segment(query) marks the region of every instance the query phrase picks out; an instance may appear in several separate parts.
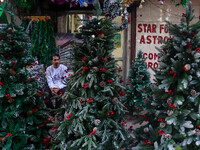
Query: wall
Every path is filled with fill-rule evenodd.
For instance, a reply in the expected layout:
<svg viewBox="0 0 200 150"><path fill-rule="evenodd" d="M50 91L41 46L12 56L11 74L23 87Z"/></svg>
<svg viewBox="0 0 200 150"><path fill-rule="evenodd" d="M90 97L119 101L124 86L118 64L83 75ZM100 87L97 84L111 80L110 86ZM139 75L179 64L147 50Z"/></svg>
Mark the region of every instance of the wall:
<svg viewBox="0 0 200 150"><path fill-rule="evenodd" d="M171 3L170 0L166 0L164 4L162 5L156 0L145 0L145 3L143 3L143 9L137 8L137 15L136 42L136 53L140 50L144 51L143 57L146 58L146 61L148 65L149 70L151 74L151 80L153 80L153 71L150 69L152 68L156 69L158 66L157 59L158 61L158 54L157 56L158 51L154 47L159 47L163 44L157 40L157 38L161 38L165 40L169 37L169 35L168 31L165 27L166 25L165 20L169 21L175 24L179 24L182 13L185 13L185 8L181 6L175 7L176 3ZM195 18L193 22L195 22L199 20L200 12L200 0L192 0L192 6L195 10Z"/></svg>

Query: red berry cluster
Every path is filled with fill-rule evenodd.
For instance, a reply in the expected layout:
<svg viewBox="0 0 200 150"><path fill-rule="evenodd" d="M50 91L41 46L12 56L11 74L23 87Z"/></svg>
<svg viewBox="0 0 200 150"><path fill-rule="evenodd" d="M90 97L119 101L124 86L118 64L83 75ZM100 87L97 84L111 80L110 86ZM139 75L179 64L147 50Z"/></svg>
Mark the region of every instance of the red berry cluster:
<svg viewBox="0 0 200 150"><path fill-rule="evenodd" d="M39 79L40 77L38 74L35 78L35 79Z"/></svg>
<svg viewBox="0 0 200 150"><path fill-rule="evenodd" d="M12 99L12 97L8 94L6 96L8 99Z"/></svg>
<svg viewBox="0 0 200 150"><path fill-rule="evenodd" d="M86 102L88 103L92 103L93 98L91 98Z"/></svg>
<svg viewBox="0 0 200 150"><path fill-rule="evenodd" d="M31 82L33 78L31 76L30 79L26 79L30 82Z"/></svg>
<svg viewBox="0 0 200 150"><path fill-rule="evenodd" d="M159 119L156 121L161 122L163 122L161 123L166 122L164 119Z"/></svg>
<svg viewBox="0 0 200 150"><path fill-rule="evenodd" d="M126 107L128 107L128 104L123 105Z"/></svg>
<svg viewBox="0 0 200 150"><path fill-rule="evenodd" d="M67 116L67 120L70 120L70 118L72 115L73 114L70 114Z"/></svg>
<svg viewBox="0 0 200 150"><path fill-rule="evenodd" d="M50 100L45 99L47 100L44 100L45 104L46 103Z"/></svg>
<svg viewBox="0 0 200 150"><path fill-rule="evenodd" d="M82 57L81 61L86 61L86 57Z"/></svg>
<svg viewBox="0 0 200 150"><path fill-rule="evenodd" d="M144 101L147 101L146 97L145 99L144 97Z"/></svg>
<svg viewBox="0 0 200 150"><path fill-rule="evenodd" d="M128 21L130 25L131 22L130 17L128 17Z"/></svg>
<svg viewBox="0 0 200 150"><path fill-rule="evenodd" d="M191 43L188 43L187 45L187 49L188 48L192 47Z"/></svg>
<svg viewBox="0 0 200 150"><path fill-rule="evenodd" d="M50 118L46 121L44 121L44 123L48 123L54 118Z"/></svg>
<svg viewBox="0 0 200 150"><path fill-rule="evenodd" d="M13 135L9 133L8 134L6 137L7 138Z"/></svg>
<svg viewBox="0 0 200 150"><path fill-rule="evenodd" d="M146 116L148 115L142 115L143 119L146 121L148 121L150 119Z"/></svg>
<svg viewBox="0 0 200 150"><path fill-rule="evenodd" d="M165 136L166 132L158 131L159 135L163 135L164 134Z"/></svg>
<svg viewBox="0 0 200 150"><path fill-rule="evenodd" d="M47 138L42 140L44 141L42 142L46 143L50 141L50 138Z"/></svg>
<svg viewBox="0 0 200 150"><path fill-rule="evenodd" d="M36 108L31 111L36 112L39 110Z"/></svg>
<svg viewBox="0 0 200 150"><path fill-rule="evenodd" d="M166 93L170 94L173 94L172 90L170 90Z"/></svg>
<svg viewBox="0 0 200 150"><path fill-rule="evenodd" d="M123 71L121 67L120 66L118 71L120 72Z"/></svg>
<svg viewBox="0 0 200 150"><path fill-rule="evenodd" d="M113 81L111 80L107 80L108 83L113 84Z"/></svg>
<svg viewBox="0 0 200 150"><path fill-rule="evenodd" d="M99 35L104 34L102 33L104 32L100 31L96 34Z"/></svg>
<svg viewBox="0 0 200 150"><path fill-rule="evenodd" d="M86 83L86 84L82 86L83 88L87 89L89 84L90 83Z"/></svg>
<svg viewBox="0 0 200 150"><path fill-rule="evenodd" d="M200 122L198 127L199 129L200 127Z"/></svg>
<svg viewBox="0 0 200 150"><path fill-rule="evenodd" d="M191 37L194 37L195 35L194 31L193 33L192 31L190 34Z"/></svg>
<svg viewBox="0 0 200 150"><path fill-rule="evenodd" d="M30 68L31 68L39 63L36 62L32 64L31 63ZM25 52L23 50L19 52Z"/></svg>
<svg viewBox="0 0 200 150"><path fill-rule="evenodd" d="M175 105L169 104L169 107L173 109L175 109Z"/></svg>
<svg viewBox="0 0 200 150"><path fill-rule="evenodd" d="M102 68L99 69L102 71L106 71L106 69Z"/></svg>
<svg viewBox="0 0 200 150"><path fill-rule="evenodd" d="M14 60L12 63L15 68L16 63Z"/></svg>
<svg viewBox="0 0 200 150"><path fill-rule="evenodd" d="M200 48L196 48L196 52L195 50L194 54L199 53L200 53Z"/></svg>
<svg viewBox="0 0 200 150"><path fill-rule="evenodd" d="M103 57L101 57L102 61L106 61L107 60Z"/></svg>
<svg viewBox="0 0 200 150"><path fill-rule="evenodd" d="M66 77L67 76L62 76L62 79L65 79Z"/></svg>
<svg viewBox="0 0 200 150"><path fill-rule="evenodd" d="M67 72L65 73L68 73L69 69L67 69L63 71Z"/></svg>
<svg viewBox="0 0 200 150"><path fill-rule="evenodd" d="M174 78L176 75L177 74L173 71L170 71L170 73Z"/></svg>
<svg viewBox="0 0 200 150"><path fill-rule="evenodd" d="M165 48L163 50L164 52L168 52L166 51L169 49Z"/></svg>
<svg viewBox="0 0 200 150"><path fill-rule="evenodd" d="M114 115L114 113L111 109L110 113L107 113L107 116Z"/></svg>
<svg viewBox="0 0 200 150"><path fill-rule="evenodd" d="M90 68L87 67L83 67L83 72L84 72Z"/></svg>
<svg viewBox="0 0 200 150"><path fill-rule="evenodd" d="M143 78L140 78L140 80L143 80Z"/></svg>
<svg viewBox="0 0 200 150"><path fill-rule="evenodd" d="M187 72L188 71L186 67L183 67L184 71Z"/></svg>
<svg viewBox="0 0 200 150"><path fill-rule="evenodd" d="M1 85L3 86L3 83L1 81L0 84Z"/></svg>
<svg viewBox="0 0 200 150"><path fill-rule="evenodd" d="M92 16L87 16L88 19L92 18Z"/></svg>
<svg viewBox="0 0 200 150"><path fill-rule="evenodd" d="M121 92L120 91L120 95L124 96L125 94Z"/></svg>
<svg viewBox="0 0 200 150"><path fill-rule="evenodd" d="M124 80L120 79L120 83L124 82Z"/></svg>
<svg viewBox="0 0 200 150"><path fill-rule="evenodd" d="M111 55L108 59L109 63L111 61L112 57Z"/></svg>
<svg viewBox="0 0 200 150"><path fill-rule="evenodd" d="M122 122L122 126L126 125L127 122L124 120Z"/></svg>
<svg viewBox="0 0 200 150"><path fill-rule="evenodd" d="M43 95L45 92L46 91L41 91L38 93Z"/></svg>
<svg viewBox="0 0 200 150"><path fill-rule="evenodd" d="M1 34L0 39L1 40L5 40L5 39Z"/></svg>
<svg viewBox="0 0 200 150"><path fill-rule="evenodd" d="M54 127L51 129L57 131L58 129L55 124Z"/></svg>
<svg viewBox="0 0 200 150"><path fill-rule="evenodd" d="M60 92L60 94L62 97L64 93L62 92Z"/></svg>
<svg viewBox="0 0 200 150"><path fill-rule="evenodd" d="M19 50L19 53L23 53L24 51L25 50L21 50L20 52Z"/></svg>
<svg viewBox="0 0 200 150"><path fill-rule="evenodd" d="M151 142L149 142L146 140L147 141L143 141L144 145L148 145L151 146Z"/></svg>
<svg viewBox="0 0 200 150"><path fill-rule="evenodd" d="M89 135L92 136L94 135L94 133L98 132L95 130Z"/></svg>

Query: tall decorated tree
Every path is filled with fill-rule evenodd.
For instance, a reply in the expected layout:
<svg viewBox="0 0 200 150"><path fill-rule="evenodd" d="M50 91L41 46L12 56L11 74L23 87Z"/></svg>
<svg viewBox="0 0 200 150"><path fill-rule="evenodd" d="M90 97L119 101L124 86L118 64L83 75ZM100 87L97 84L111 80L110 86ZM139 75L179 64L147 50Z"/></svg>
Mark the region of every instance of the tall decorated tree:
<svg viewBox="0 0 200 150"><path fill-rule="evenodd" d="M133 64L130 69L129 74L129 76L126 91L127 96L126 97L124 102L125 104L125 106L127 106L129 111L137 111L145 109L145 104L149 99L151 97L151 93L146 91L149 87L150 83L150 75L148 71L146 70L148 69L146 64L144 61L146 60L143 58L143 54L140 50L137 56L133 62Z"/></svg>
<svg viewBox="0 0 200 150"><path fill-rule="evenodd" d="M111 56L114 49L114 37L116 32L111 19L101 19L97 18L90 18L86 20L86 24L81 28L80 33L75 36L83 42L75 44L73 51L73 67L74 75L67 84L68 89L67 90L63 97L64 105L60 111L64 116L64 121L57 124L58 128L58 133L56 139L55 148L59 149L88 150L98 149L101 150L109 150L113 149L117 150L126 149L129 145L129 141L132 139L125 128L124 129L126 123L124 119L125 108L120 99L125 95L122 91L122 87L120 84L120 77L118 73L121 69L117 65L116 60Z"/></svg>
<svg viewBox="0 0 200 150"><path fill-rule="evenodd" d="M155 74L157 86L156 84L153 88L153 91L156 99L151 103L152 108L151 110L152 114L151 115L155 119L149 118L149 128L147 143L145 140L140 142L140 146L145 146L152 149L171 149L194 150L198 150L200 146L200 97L199 99L200 91L200 34L199 30L200 26L200 22L195 23L193 24L191 23L195 17L193 16L194 9L191 8L191 2L189 2L189 6L186 7L186 13L182 17L180 23L176 25L169 22L167 22L169 28L169 32L172 37L168 42L161 41L165 44L159 49L160 53L159 64L159 69L155 70L156 76ZM140 138L144 135L141 132Z"/></svg>
<svg viewBox="0 0 200 150"><path fill-rule="evenodd" d="M46 110L44 110L45 107L44 102L37 96L41 96L43 92L38 93L37 89L38 85L36 79L37 81L38 76L31 76L26 69L26 65L29 65L33 63L33 58L27 54L32 45L29 42L27 34L23 30L23 28L14 24L13 14L10 10L9 12L11 15L11 23L6 26L0 30L0 149L7 150L11 149L16 150L28 149L39 150L43 150L45 146L44 143L48 143L49 139L47 130L46 123L49 122L48 118L48 114Z"/></svg>

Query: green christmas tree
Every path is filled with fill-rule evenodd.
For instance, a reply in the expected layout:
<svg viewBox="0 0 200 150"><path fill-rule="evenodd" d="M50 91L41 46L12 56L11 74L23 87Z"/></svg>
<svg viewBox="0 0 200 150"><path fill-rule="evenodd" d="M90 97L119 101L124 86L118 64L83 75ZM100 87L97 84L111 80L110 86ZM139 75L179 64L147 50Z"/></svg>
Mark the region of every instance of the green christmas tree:
<svg viewBox="0 0 200 150"><path fill-rule="evenodd" d="M59 149L88 150L92 150L96 149L103 150L112 150L110 149L120 150L129 147L129 143L132 138L124 127L126 126L126 122L123 120L125 111L125 108L121 101L124 94L120 82L120 77L117 71L121 71L117 65L116 59L112 58L112 53L114 49L114 37L116 32L111 19L102 19L96 18L86 20L86 24L82 28L80 33L75 36L83 42L79 43L76 43L73 52L73 67L74 75L67 84L68 89L63 98L65 106L60 111L64 116L64 121L60 122L56 139L57 140L55 148Z"/></svg>
<svg viewBox="0 0 200 150"><path fill-rule="evenodd" d="M200 79L200 42L199 44L200 36L199 30L200 26L200 22L192 24L191 22L195 18L193 14L194 10L191 7L191 2L189 2L189 6L186 7L186 14L182 14L181 23L177 25L167 22L169 29L170 34L172 37L168 42L162 41L164 44L160 49L159 68L155 71L156 83L158 84L153 87L153 91L156 99L151 103L151 114L149 114L149 124L147 129L149 130L147 137L148 137L147 142L144 140L143 146L150 147L153 149L161 149L165 150L170 149L195 150L198 150L200 146L200 98L199 99L200 85L199 83ZM139 145L142 146L142 140ZM142 132L140 132L141 136L142 137Z"/></svg>
<svg viewBox="0 0 200 150"><path fill-rule="evenodd" d="M30 55L34 57L37 57L40 64L50 65L51 55L56 52L56 43L55 38L52 21L51 20L49 17L46 17L44 21L42 20L32 20L32 23L31 20L31 19L27 17L24 17L22 21L22 25L26 31L27 27L28 27L29 35L33 46L30 50ZM28 25L30 25L30 21L31 22L31 26Z"/></svg>
<svg viewBox="0 0 200 150"><path fill-rule="evenodd" d="M42 91L37 94L37 89L38 85L36 79L37 81L38 76L31 76L26 69L26 65L29 65L33 63L33 58L27 54L32 45L29 43L27 34L23 30L23 28L14 24L13 13L9 10L11 17L12 22L0 30L0 149L7 150L13 149L14 150L26 150L24 149L43 150L44 148L44 143L48 143L49 139L46 124L51 120L48 120L48 114L46 110L44 110L45 106L43 101L37 96L41 96L43 93Z"/></svg>
<svg viewBox="0 0 200 150"><path fill-rule="evenodd" d="M148 69L146 64L144 61L146 60L143 58L143 54L140 50L137 56L133 62L133 64L131 67L129 74L129 78L126 91L127 96L126 97L124 102L125 104L125 106L127 106L129 111L132 111L130 112L137 110L137 111L145 109L145 104L149 99L152 96L151 93L148 93L147 90L150 84L150 80L149 79L150 75L148 71L146 70Z"/></svg>

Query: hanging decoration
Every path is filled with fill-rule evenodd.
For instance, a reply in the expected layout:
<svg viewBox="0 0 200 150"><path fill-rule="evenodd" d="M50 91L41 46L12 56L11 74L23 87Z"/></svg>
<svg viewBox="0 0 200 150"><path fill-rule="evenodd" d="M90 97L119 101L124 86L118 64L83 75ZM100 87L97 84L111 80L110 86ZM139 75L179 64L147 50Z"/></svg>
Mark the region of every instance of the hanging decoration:
<svg viewBox="0 0 200 150"><path fill-rule="evenodd" d="M126 7L128 7L135 1L133 0L121 0L123 1L119 4Z"/></svg>
<svg viewBox="0 0 200 150"><path fill-rule="evenodd" d="M5 1L2 5L1 7L0 5L0 18L4 12L4 9L6 5L6 3Z"/></svg>
<svg viewBox="0 0 200 150"><path fill-rule="evenodd" d="M29 10L35 5L36 1L37 0L15 0L16 5L17 5L27 10L27 11L31 11Z"/></svg>
<svg viewBox="0 0 200 150"><path fill-rule="evenodd" d="M142 0L141 1L139 7L140 8L144 7L141 5L146 1Z"/></svg>
<svg viewBox="0 0 200 150"><path fill-rule="evenodd" d="M8 23L7 18L4 12L4 9L6 5L6 4L5 0L2 4L1 2L2 5L0 5L0 20L4 22L4 23Z"/></svg>
<svg viewBox="0 0 200 150"><path fill-rule="evenodd" d="M90 4L93 4L94 0L51 0L52 2L58 4L58 5L62 5L68 3L70 3L70 7L73 7L79 4L81 7L87 7L89 3Z"/></svg>
<svg viewBox="0 0 200 150"><path fill-rule="evenodd" d="M159 3L163 5L165 1L166 0L158 0Z"/></svg>
<svg viewBox="0 0 200 150"><path fill-rule="evenodd" d="M75 0L51 0L52 2L58 4L58 5L62 5L68 3L70 3L70 7L75 7L77 5L77 1Z"/></svg>
<svg viewBox="0 0 200 150"><path fill-rule="evenodd" d="M190 0L180 0L180 3L176 4L176 7L180 5L182 5L184 8L186 6L189 1ZM169 0L172 2L177 2L174 0Z"/></svg>
<svg viewBox="0 0 200 150"><path fill-rule="evenodd" d="M184 8L186 6L189 0L180 0L180 2L176 4L176 7L180 5L182 5ZM158 0L158 1L160 4L164 4L165 0ZM174 0L169 0L172 2L177 2Z"/></svg>
<svg viewBox="0 0 200 150"><path fill-rule="evenodd" d="M104 6L103 10L105 14L105 17L112 19L114 19L119 16L122 16L122 24L118 26L119 25L115 25L116 30L121 31L127 28L129 23L131 22L128 16L127 6L128 8L131 3L129 2L132 0L125 0L120 3L120 2L116 0L117 1L109 0L104 0Z"/></svg>

